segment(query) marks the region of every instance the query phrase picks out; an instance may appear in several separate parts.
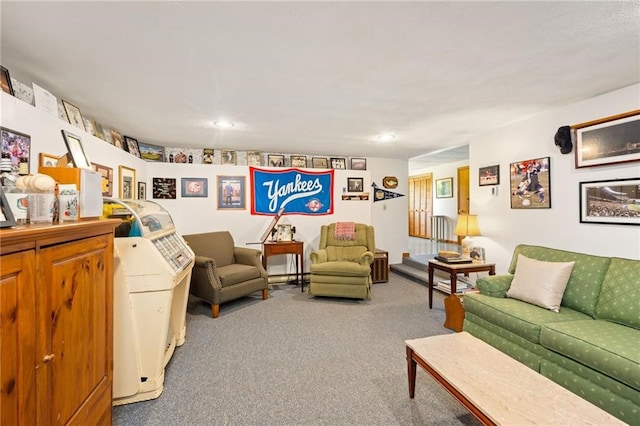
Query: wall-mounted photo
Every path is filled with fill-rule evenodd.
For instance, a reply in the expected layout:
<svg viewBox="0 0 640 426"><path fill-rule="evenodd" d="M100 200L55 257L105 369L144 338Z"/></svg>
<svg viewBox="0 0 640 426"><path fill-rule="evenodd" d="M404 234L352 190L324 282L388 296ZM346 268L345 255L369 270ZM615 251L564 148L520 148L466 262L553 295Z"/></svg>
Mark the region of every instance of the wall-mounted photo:
<svg viewBox="0 0 640 426"><path fill-rule="evenodd" d="M499 165L492 165L494 166L480 167L479 170L479 186L484 186L497 185L500 183L499 178Z"/></svg>
<svg viewBox="0 0 640 426"><path fill-rule="evenodd" d="M522 161L510 164L510 183L511 205L511 209L528 209L551 208L550 167L550 157L546 157Z"/></svg>
<svg viewBox="0 0 640 426"><path fill-rule="evenodd" d="M267 159L267 165L270 167L284 167L285 165L285 159L284 155L272 154L268 154Z"/></svg>
<svg viewBox="0 0 640 426"><path fill-rule="evenodd" d="M245 197L245 176L217 176L217 187L218 191L217 204L217 209L246 209Z"/></svg>
<svg viewBox="0 0 640 426"><path fill-rule="evenodd" d="M632 178L630 179L619 179L585 182L580 182L580 223L640 225L640 178Z"/></svg>
<svg viewBox="0 0 640 426"><path fill-rule="evenodd" d="M350 161L350 168L353 170L366 170L366 159L364 158L351 158Z"/></svg>
<svg viewBox="0 0 640 426"><path fill-rule="evenodd" d="M139 150L138 141L134 138L125 135L124 138L124 142L125 150L131 154L139 158L141 158L141 154Z"/></svg>
<svg viewBox="0 0 640 426"><path fill-rule="evenodd" d="M83 168L90 169L92 168L90 162L85 153L80 137L65 130L61 131L69 155L70 155L71 160L76 168Z"/></svg>
<svg viewBox="0 0 640 426"><path fill-rule="evenodd" d="M109 167L95 163L91 163L93 170L99 173L101 176L102 182L101 180L102 195L108 197L112 197L113 169Z"/></svg>
<svg viewBox="0 0 640 426"><path fill-rule="evenodd" d="M249 151L251 152L247 152L247 165L250 166L258 167L262 166L262 153L257 151Z"/></svg>
<svg viewBox="0 0 640 426"><path fill-rule="evenodd" d="M237 163L237 155L236 151L230 150L221 150L221 164L226 165L236 165Z"/></svg>
<svg viewBox="0 0 640 426"><path fill-rule="evenodd" d="M21 163L26 161L27 173L29 172L30 156L31 140L30 136L4 127L0 127L1 141L1 150L2 156L6 161L6 156L8 155L12 168L19 168Z"/></svg>
<svg viewBox="0 0 640 426"><path fill-rule="evenodd" d="M640 161L640 109L629 112L571 126L574 132L576 145L575 156L575 164L576 168L597 166L601 165Z"/></svg>
<svg viewBox="0 0 640 426"><path fill-rule="evenodd" d="M290 157L290 161L291 167L302 168L306 168L307 166L307 161L306 156L298 155L291 155Z"/></svg>
<svg viewBox="0 0 640 426"><path fill-rule="evenodd" d="M203 149L202 158L202 163L205 164L213 164L214 162L214 153L215 155L214 149L206 148Z"/></svg>
<svg viewBox="0 0 640 426"><path fill-rule="evenodd" d="M62 100L62 104L63 104L67 119L69 123L78 128L87 131L84 125L84 121L81 114L80 109L76 106L67 101Z"/></svg>
<svg viewBox="0 0 640 426"><path fill-rule="evenodd" d="M312 157L312 167L315 168L328 168L328 159L324 157Z"/></svg>
<svg viewBox="0 0 640 426"><path fill-rule="evenodd" d="M146 200L146 182L138 182L138 193L137 198L140 200Z"/></svg>
<svg viewBox="0 0 640 426"><path fill-rule="evenodd" d="M208 178L181 178L181 197L208 197Z"/></svg>
<svg viewBox="0 0 640 426"><path fill-rule="evenodd" d="M142 142L138 142L140 157L146 161L155 162L164 162L164 147L158 145L150 144Z"/></svg>
<svg viewBox="0 0 640 426"><path fill-rule="evenodd" d="M13 89L11 80L9 72L7 68L0 66L0 84L2 91L11 95L14 96L14 89Z"/></svg>
<svg viewBox="0 0 640 426"><path fill-rule="evenodd" d="M119 198L124 199L134 199L136 194L135 195L136 181L136 170L125 166L119 165Z"/></svg>
<svg viewBox="0 0 640 426"><path fill-rule="evenodd" d="M436 193L436 198L453 198L453 177L438 179L435 181Z"/></svg>
<svg viewBox="0 0 640 426"><path fill-rule="evenodd" d="M346 169L346 160L345 158L341 158L331 157L330 160L331 168L334 169Z"/></svg>
<svg viewBox="0 0 640 426"><path fill-rule="evenodd" d="M363 178L357 178L349 177L351 178L347 178L347 191L350 192L362 192L363 190Z"/></svg>
<svg viewBox="0 0 640 426"><path fill-rule="evenodd" d="M124 141L123 143L122 135L116 130L110 129L109 134L111 138L111 144L121 149L124 149Z"/></svg>
<svg viewBox="0 0 640 426"><path fill-rule="evenodd" d="M153 178L152 181L153 188L152 189L152 197L155 199L176 199L176 178Z"/></svg>

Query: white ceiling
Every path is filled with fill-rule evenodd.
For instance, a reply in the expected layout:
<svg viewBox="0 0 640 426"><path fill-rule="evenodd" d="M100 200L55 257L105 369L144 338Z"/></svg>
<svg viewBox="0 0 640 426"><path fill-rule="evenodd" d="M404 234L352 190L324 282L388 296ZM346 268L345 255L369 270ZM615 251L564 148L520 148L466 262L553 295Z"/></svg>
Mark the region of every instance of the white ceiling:
<svg viewBox="0 0 640 426"><path fill-rule="evenodd" d="M168 1L146 2L15 2L3 0L0 5L1 39L0 61L19 81L34 82L81 108L82 113L141 141L167 146L206 147L273 152L408 159L454 146L458 155L476 132L494 128L554 108L640 82L640 2L605 1L529 2L434 2L430 1L348 2L186 2ZM211 126L211 120L226 118L238 123L234 129L220 130ZM395 132L397 139L383 144L374 138L381 132Z"/></svg>

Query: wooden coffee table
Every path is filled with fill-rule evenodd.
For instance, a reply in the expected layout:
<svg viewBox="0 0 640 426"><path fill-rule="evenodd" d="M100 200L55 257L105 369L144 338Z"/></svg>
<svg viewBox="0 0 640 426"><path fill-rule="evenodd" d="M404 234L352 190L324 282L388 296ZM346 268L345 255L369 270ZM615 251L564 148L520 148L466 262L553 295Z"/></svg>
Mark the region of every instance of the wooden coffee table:
<svg viewBox="0 0 640 426"><path fill-rule="evenodd" d="M620 425L625 423L512 358L466 332L435 336L406 341L409 389L410 399L415 397L416 368L418 364L432 376L479 420L486 425L520 425L529 424L552 425Z"/></svg>
<svg viewBox="0 0 640 426"><path fill-rule="evenodd" d="M435 269L448 273L450 278L451 294L456 294L457 288L457 274L461 273L468 277L471 272L487 272L491 275L495 275L495 263L483 263L451 264L442 262L435 260L428 260L428 284L429 306L431 310L433 301L434 273Z"/></svg>

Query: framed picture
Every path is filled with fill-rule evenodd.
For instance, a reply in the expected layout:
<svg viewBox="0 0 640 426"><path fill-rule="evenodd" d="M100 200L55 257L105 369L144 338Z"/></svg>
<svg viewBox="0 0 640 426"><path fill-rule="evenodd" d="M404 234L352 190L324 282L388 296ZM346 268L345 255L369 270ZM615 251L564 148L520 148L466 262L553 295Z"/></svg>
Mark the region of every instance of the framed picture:
<svg viewBox="0 0 640 426"><path fill-rule="evenodd" d="M247 165L250 166L258 167L262 166L262 152L252 151L247 153Z"/></svg>
<svg viewBox="0 0 640 426"><path fill-rule="evenodd" d="M217 176L217 186L218 190L217 207L219 209L246 209L245 196L245 176Z"/></svg>
<svg viewBox="0 0 640 426"><path fill-rule="evenodd" d="M323 157L312 157L312 164L313 168L329 168L328 166L328 162L327 158Z"/></svg>
<svg viewBox="0 0 640 426"><path fill-rule="evenodd" d="M272 154L268 154L268 158L267 165L270 167L284 167L285 165L285 159L284 155Z"/></svg>
<svg viewBox="0 0 640 426"><path fill-rule="evenodd" d="M360 178L351 177L347 178L347 191L350 192L362 192L363 190L363 178Z"/></svg>
<svg viewBox="0 0 640 426"><path fill-rule="evenodd" d="M154 199L176 199L176 178L153 178L152 182L153 184L153 191L152 195Z"/></svg>
<svg viewBox="0 0 640 426"><path fill-rule="evenodd" d="M0 66L0 84L2 88L2 91L11 95L14 96L14 91L11 80L9 72L7 68Z"/></svg>
<svg viewBox="0 0 640 426"><path fill-rule="evenodd" d="M640 109L629 112L593 121L571 126L574 132L574 139L576 144L575 155L575 167L578 168L629 162L640 161L640 145L638 135L640 135Z"/></svg>
<svg viewBox="0 0 640 426"><path fill-rule="evenodd" d="M550 165L550 157L533 159L510 164L510 183L511 205L511 209L528 209L551 208Z"/></svg>
<svg viewBox="0 0 640 426"><path fill-rule="evenodd" d="M436 198L453 198L453 177L438 179L435 181L436 191Z"/></svg>
<svg viewBox="0 0 640 426"><path fill-rule="evenodd" d="M0 228L4 228L13 226L17 225L12 211L3 191L2 186L0 186Z"/></svg>
<svg viewBox="0 0 640 426"><path fill-rule="evenodd" d="M59 157L51 154L43 153L39 153L39 167L56 167L58 163Z"/></svg>
<svg viewBox="0 0 640 426"><path fill-rule="evenodd" d="M236 165L237 163L237 155L236 151L230 150L221 150L221 164L226 165Z"/></svg>
<svg viewBox="0 0 640 426"><path fill-rule="evenodd" d="M181 197L208 197L208 178L181 178Z"/></svg>
<svg viewBox="0 0 640 426"><path fill-rule="evenodd" d="M84 121L81 114L80 109L76 106L67 101L63 100L62 99L62 103L69 123L78 128L86 131L84 124Z"/></svg>
<svg viewBox="0 0 640 426"><path fill-rule="evenodd" d="M364 158L351 158L350 161L350 168L353 170L366 170L366 159Z"/></svg>
<svg viewBox="0 0 640 426"><path fill-rule="evenodd" d="M136 185L136 170L125 166L119 165L119 198L124 199L134 199L135 193L134 193Z"/></svg>
<svg viewBox="0 0 640 426"><path fill-rule="evenodd" d="M214 162L214 149L206 148L203 149L202 158L202 163L205 164L213 164Z"/></svg>
<svg viewBox="0 0 640 426"><path fill-rule="evenodd" d="M1 141L1 151L5 156L8 152L10 159L12 168L17 169L26 161L27 170L26 173L29 174L31 140L30 136L4 127L0 127Z"/></svg>
<svg viewBox="0 0 640 426"><path fill-rule="evenodd" d="M580 182L579 186L580 190L580 223L640 225L640 178L629 178L584 182Z"/></svg>
<svg viewBox="0 0 640 426"><path fill-rule="evenodd" d="M111 197L112 195L113 170L112 168L102 165L95 163L91 163L93 170L100 173L102 181L101 185L102 191L103 196Z"/></svg>
<svg viewBox="0 0 640 426"><path fill-rule="evenodd" d="M80 137L69 132L63 129L61 132L65 143L67 148L68 153L71 158L71 160L76 168L82 168L91 169L90 161L88 159L82 145Z"/></svg>
<svg viewBox="0 0 640 426"><path fill-rule="evenodd" d="M138 191L137 198L140 200L146 200L146 182L138 182Z"/></svg>
<svg viewBox="0 0 640 426"><path fill-rule="evenodd" d="M499 165L492 165L494 166L479 167L479 186L484 186L497 185L500 183L499 176Z"/></svg>
<svg viewBox="0 0 640 426"><path fill-rule="evenodd" d="M291 167L304 168L308 167L307 166L307 161L306 156L298 155L291 155L290 157L290 161Z"/></svg>
<svg viewBox="0 0 640 426"><path fill-rule="evenodd" d="M102 124L96 121L97 120L92 120L92 124L93 132L94 136L106 141L104 130Z"/></svg>
<svg viewBox="0 0 640 426"><path fill-rule="evenodd" d="M164 147L157 145L150 144L141 142L137 142L139 153L141 158L146 161L155 162L164 162Z"/></svg>
<svg viewBox="0 0 640 426"><path fill-rule="evenodd" d="M141 155L139 149L138 142L136 139L129 136L124 136L124 146L126 151L139 158L141 158Z"/></svg>
<svg viewBox="0 0 640 426"><path fill-rule="evenodd" d="M331 168L334 169L346 169L346 159L344 158L339 158L331 157L330 160Z"/></svg>
<svg viewBox="0 0 640 426"><path fill-rule="evenodd" d="M123 141L122 136L117 130L110 130L111 139L111 143L115 146L121 149L125 149Z"/></svg>
<svg viewBox="0 0 640 426"><path fill-rule="evenodd" d="M486 259L485 258L485 249L481 247L473 246L475 247L471 247L469 254L470 257L474 263L484 263Z"/></svg>

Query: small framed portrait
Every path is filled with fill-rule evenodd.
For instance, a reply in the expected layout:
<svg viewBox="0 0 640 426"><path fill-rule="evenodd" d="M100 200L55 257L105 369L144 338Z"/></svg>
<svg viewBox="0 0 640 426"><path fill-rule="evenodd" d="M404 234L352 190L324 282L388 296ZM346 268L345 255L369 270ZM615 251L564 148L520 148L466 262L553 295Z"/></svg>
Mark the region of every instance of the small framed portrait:
<svg viewBox="0 0 640 426"><path fill-rule="evenodd" d="M245 191L245 176L217 176L217 187L218 191L217 204L217 208L220 209L230 210L234 209L238 210L242 209L246 209L246 205L245 200L246 196Z"/></svg>
<svg viewBox="0 0 640 426"><path fill-rule="evenodd" d="M69 132L63 129L61 132L69 154L74 165L74 167L79 168L91 169L91 164L87 157L83 147L81 141L80 137Z"/></svg>
<svg viewBox="0 0 640 426"><path fill-rule="evenodd" d="M1 185L0 185L0 228L3 228L15 226L16 224L15 218Z"/></svg>
<svg viewBox="0 0 640 426"><path fill-rule="evenodd" d="M12 168L26 167L26 174L28 174L30 169L30 158L31 138L29 135L6 128L0 126L1 142L1 152L6 155L8 152L10 159Z"/></svg>
<svg viewBox="0 0 640 426"><path fill-rule="evenodd" d="M484 186L497 185L500 183L499 176L499 165L491 165L493 166L479 167L479 186Z"/></svg>
<svg viewBox="0 0 640 426"><path fill-rule="evenodd" d="M176 199L176 178L153 178L152 181L153 186L152 193L152 197L155 199Z"/></svg>
<svg viewBox="0 0 640 426"><path fill-rule="evenodd" d="M157 145L150 144L142 142L137 142L139 153L141 158L146 161L153 162L164 162L164 147Z"/></svg>
<svg viewBox="0 0 640 426"><path fill-rule="evenodd" d="M363 190L363 178L350 177L348 178L347 179L347 188L348 192L362 192Z"/></svg>
<svg viewBox="0 0 640 426"><path fill-rule="evenodd" d="M140 200L146 200L146 182L138 182L138 194L137 198Z"/></svg>
<svg viewBox="0 0 640 426"><path fill-rule="evenodd" d="M92 124L93 132L94 136L98 137L98 138L106 141L104 130L102 124L96 121L97 120L92 120Z"/></svg>
<svg viewBox="0 0 640 426"><path fill-rule="evenodd" d="M325 169L329 168L328 165L328 159L324 157L312 157L312 164L313 168L323 168Z"/></svg>
<svg viewBox="0 0 640 426"><path fill-rule="evenodd" d="M111 139L111 143L115 146L119 148L125 150L123 141L122 136L117 130L113 130L110 130Z"/></svg>
<svg viewBox="0 0 640 426"><path fill-rule="evenodd" d="M485 261L485 248L475 246L470 249L469 255L473 262L474 263L484 263Z"/></svg>
<svg viewBox="0 0 640 426"><path fill-rule="evenodd" d="M221 150L221 164L226 165L236 165L237 163L237 155L236 151L230 150Z"/></svg>
<svg viewBox="0 0 640 426"><path fill-rule="evenodd" d="M307 166L307 161L306 156L298 155L291 155L290 157L290 161L291 167L304 168L308 167Z"/></svg>
<svg viewBox="0 0 640 426"><path fill-rule="evenodd" d="M453 177L438 179L435 181L436 193L436 198L453 198Z"/></svg>
<svg viewBox="0 0 640 426"><path fill-rule="evenodd" d="M640 178L629 178L627 179L618 179L584 182L579 183L580 192L579 196L580 204L580 223L612 224L616 225L633 225L640 226Z"/></svg>
<svg viewBox="0 0 640 426"><path fill-rule="evenodd" d="M202 158L202 163L205 164L213 164L214 162L214 149L206 148L203 149Z"/></svg>
<svg viewBox="0 0 640 426"><path fill-rule="evenodd" d="M247 165L250 166L258 167L262 166L262 153L257 151L251 151L247 153Z"/></svg>
<svg viewBox="0 0 640 426"><path fill-rule="evenodd" d="M125 135L124 138L124 146L126 151L135 156L138 158L141 158L140 149L139 151L138 141L134 138Z"/></svg>
<svg viewBox="0 0 640 426"><path fill-rule="evenodd" d="M269 154L268 156L268 160L267 165L270 167L285 167L285 159L284 155L274 154Z"/></svg>
<svg viewBox="0 0 640 426"><path fill-rule="evenodd" d="M39 167L57 167L58 161L59 160L58 156L41 152L40 154L39 152Z"/></svg>
<svg viewBox="0 0 640 426"><path fill-rule="evenodd" d="M351 158L350 161L350 168L353 170L366 170L366 159L364 158Z"/></svg>
<svg viewBox="0 0 640 426"><path fill-rule="evenodd" d="M102 183L101 181L102 194L104 196L111 197L112 195L113 170L112 168L102 165L95 163L91 163L93 170L101 174Z"/></svg>
<svg viewBox="0 0 640 426"><path fill-rule="evenodd" d="M136 179L136 170L125 166L119 165L119 198L124 199L134 199L135 195Z"/></svg>
<svg viewBox="0 0 640 426"><path fill-rule="evenodd" d="M550 157L531 159L510 164L510 185L511 209L534 209L551 208L551 189L550 185L551 181L550 174L551 174Z"/></svg>
<svg viewBox="0 0 640 426"><path fill-rule="evenodd" d="M7 68L0 66L0 84L2 88L2 91L11 95L14 96L14 91L11 80L9 72Z"/></svg>
<svg viewBox="0 0 640 426"><path fill-rule="evenodd" d="M84 121L79 108L76 106L65 100L61 100L69 123L78 128L87 131L84 125Z"/></svg>
<svg viewBox="0 0 640 426"><path fill-rule="evenodd" d="M343 158L332 157L330 160L331 168L334 169L346 169L346 160L347 159Z"/></svg>
<svg viewBox="0 0 640 426"><path fill-rule="evenodd" d="M181 197L208 197L208 178L181 178Z"/></svg>

